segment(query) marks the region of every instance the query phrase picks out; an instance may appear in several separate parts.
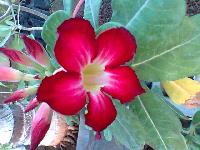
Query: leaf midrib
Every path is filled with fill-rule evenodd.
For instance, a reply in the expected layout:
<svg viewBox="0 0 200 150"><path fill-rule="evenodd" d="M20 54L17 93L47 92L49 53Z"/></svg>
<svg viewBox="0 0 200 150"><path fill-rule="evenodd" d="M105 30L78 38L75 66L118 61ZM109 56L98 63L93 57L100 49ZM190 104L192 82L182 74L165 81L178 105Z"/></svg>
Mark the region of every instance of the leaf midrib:
<svg viewBox="0 0 200 150"><path fill-rule="evenodd" d="M132 142L133 140L136 144L137 143L134 139L134 137L133 139L130 133L123 124L124 123L120 123L122 122L118 119L118 116L116 119L125 131L128 135ZM131 146L131 145L130 144L130 146Z"/></svg>
<svg viewBox="0 0 200 150"><path fill-rule="evenodd" d="M142 65L157 58L161 57L161 56L171 52L177 49L178 48L179 48L186 45L190 43L194 40L198 38L200 35L199 33L198 35L185 42L175 46L167 50L163 51L163 52L152 57L143 61L133 64L132 67L138 67L136 66Z"/></svg>
<svg viewBox="0 0 200 150"><path fill-rule="evenodd" d="M142 11L147 5L150 0L146 0L142 6L140 8L134 15L126 25L126 28L131 25L131 24L139 15Z"/></svg>
<svg viewBox="0 0 200 150"><path fill-rule="evenodd" d="M139 99L140 104L144 111L147 117L150 121L155 130L158 135L158 136L160 139L165 149L167 150L167 147L165 143L160 134L160 133L156 127L156 126L150 116L143 103L141 99L140 100L140 96L138 96L138 101Z"/></svg>

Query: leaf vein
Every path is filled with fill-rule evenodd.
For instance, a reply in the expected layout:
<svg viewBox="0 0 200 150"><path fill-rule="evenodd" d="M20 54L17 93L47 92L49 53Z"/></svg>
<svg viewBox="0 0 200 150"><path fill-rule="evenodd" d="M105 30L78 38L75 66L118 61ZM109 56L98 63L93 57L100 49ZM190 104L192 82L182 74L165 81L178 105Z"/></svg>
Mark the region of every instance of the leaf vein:
<svg viewBox="0 0 200 150"><path fill-rule="evenodd" d="M164 148L167 150L167 147L159 132L154 123L149 114L144 105L139 96L138 95L138 99L141 105L141 106L145 112L145 113L147 116L147 117L150 121L156 131L156 132L158 135L158 136L163 144Z"/></svg>
<svg viewBox="0 0 200 150"><path fill-rule="evenodd" d="M189 40L185 42L175 46L163 52L148 59L138 63L132 65L132 67L134 67L144 64L157 58L161 56L171 52L177 49L178 48L179 48L186 45L190 43L194 40L198 38L200 35L199 33L198 35Z"/></svg>
<svg viewBox="0 0 200 150"><path fill-rule="evenodd" d="M127 24L126 27L130 26L133 21L137 18L142 11L147 5L150 0L147 0L135 14L130 20Z"/></svg>

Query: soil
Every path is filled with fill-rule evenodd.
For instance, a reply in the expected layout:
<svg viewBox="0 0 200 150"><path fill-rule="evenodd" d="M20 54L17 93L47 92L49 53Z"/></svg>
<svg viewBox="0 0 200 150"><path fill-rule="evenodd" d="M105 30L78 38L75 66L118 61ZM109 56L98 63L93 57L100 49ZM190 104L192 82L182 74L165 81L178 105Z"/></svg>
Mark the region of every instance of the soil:
<svg viewBox="0 0 200 150"><path fill-rule="evenodd" d="M187 0L187 14L190 16L196 15L196 14L200 13L200 0Z"/></svg>

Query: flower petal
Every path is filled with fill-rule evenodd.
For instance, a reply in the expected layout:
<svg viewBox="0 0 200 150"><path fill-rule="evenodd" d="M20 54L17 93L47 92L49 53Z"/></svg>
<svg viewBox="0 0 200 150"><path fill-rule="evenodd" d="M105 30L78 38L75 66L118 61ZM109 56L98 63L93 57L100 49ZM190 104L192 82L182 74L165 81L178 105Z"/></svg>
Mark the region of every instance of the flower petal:
<svg viewBox="0 0 200 150"><path fill-rule="evenodd" d="M36 98L32 99L28 104L27 107L26 107L24 112L26 113L32 110L40 104L38 100L36 99L38 98Z"/></svg>
<svg viewBox="0 0 200 150"><path fill-rule="evenodd" d="M95 33L94 30L89 22L89 21L79 18L73 18L63 22L58 28L58 34L59 34L55 47L54 52L55 50L55 55L58 61L62 67L69 71L78 72L80 72L81 68L83 67L91 61L96 55L95 37Z"/></svg>
<svg viewBox="0 0 200 150"><path fill-rule="evenodd" d="M13 82L19 82L20 80L29 81L36 80L37 78L37 76L34 76L30 74L25 74L18 70L14 69L10 67L8 67L0 66L0 81Z"/></svg>
<svg viewBox="0 0 200 150"><path fill-rule="evenodd" d="M8 48L0 48L0 52L1 52L13 61L24 65L32 67L34 66L33 63L33 62L30 58L20 51Z"/></svg>
<svg viewBox="0 0 200 150"><path fill-rule="evenodd" d="M107 84L102 88L103 90L104 91L109 94L114 98L118 99L122 102L120 103L125 103L130 101L134 99L134 97L143 93L144 91L144 90L141 86L139 81L136 75L133 70L130 67L124 66L115 68L111 69L108 69L108 68L104 71L108 73L110 79L109 80Z"/></svg>
<svg viewBox="0 0 200 150"><path fill-rule="evenodd" d="M86 93L83 88L80 75L78 74L61 71L50 77L46 77L42 82L39 88L37 93L37 97L38 101L42 101L48 103L50 107L56 111L66 115L73 115L79 112L84 106L86 102Z"/></svg>
<svg viewBox="0 0 200 150"><path fill-rule="evenodd" d="M99 35L97 39L98 47L98 52L96 60L101 63L108 67L113 67L121 65L125 63L126 62L130 61L133 57L136 51L137 46L136 43L134 36L129 33L129 31L124 28L120 27L122 28L115 28L109 29L103 32Z"/></svg>
<svg viewBox="0 0 200 150"><path fill-rule="evenodd" d="M31 134L31 143L30 150L35 150L44 137L48 130L50 126L53 113L52 109L45 103L42 103L35 116L32 123Z"/></svg>
<svg viewBox="0 0 200 150"><path fill-rule="evenodd" d="M115 108L110 98L100 91L97 93L89 93L88 95L89 99L89 103L87 107L88 111L89 112L85 115L86 121L85 123L89 126L93 128L95 131L99 132L103 130L108 126L115 120L116 116L117 113Z"/></svg>
<svg viewBox="0 0 200 150"><path fill-rule="evenodd" d="M9 97L5 99L4 103L8 103L17 101L27 97L36 93L37 89L37 87L35 86L30 86L30 87L18 90L12 93Z"/></svg>
<svg viewBox="0 0 200 150"><path fill-rule="evenodd" d="M27 35L22 35L21 38L23 39L24 43L25 46L28 53L39 63L45 66L48 66L50 63L49 59L47 55L43 46L37 41L26 36Z"/></svg>

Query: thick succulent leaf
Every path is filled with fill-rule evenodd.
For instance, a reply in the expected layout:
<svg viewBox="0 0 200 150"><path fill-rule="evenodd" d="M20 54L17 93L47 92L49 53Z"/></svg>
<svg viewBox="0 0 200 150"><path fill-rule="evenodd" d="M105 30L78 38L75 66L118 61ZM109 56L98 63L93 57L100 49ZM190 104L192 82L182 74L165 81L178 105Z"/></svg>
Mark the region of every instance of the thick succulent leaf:
<svg viewBox="0 0 200 150"><path fill-rule="evenodd" d="M137 98L130 106L130 107L134 112L135 115L137 115L146 133L146 144L150 145L152 147L157 150L178 150L176 149L186 150L188 149L184 138L181 133L181 128L182 130L181 124L177 117L176 116L168 106L166 106L165 102L160 99L154 95L150 92L147 93L142 95L137 97Z"/></svg>
<svg viewBox="0 0 200 150"><path fill-rule="evenodd" d="M180 26L173 28L173 31L165 31L163 28L163 31L156 31L158 32L162 32L162 35L153 35L150 37L159 37L160 41L155 42L150 40L148 40L152 43L148 43L138 44L139 46L138 52L135 60L133 66L141 79L154 81L167 80L174 80L188 76L192 76L200 73L199 65L200 61L199 57L200 57L199 41L200 39L200 31L199 27L200 23L200 15L190 17L190 18L186 16L183 20ZM145 41L147 39L142 39Z"/></svg>
<svg viewBox="0 0 200 150"><path fill-rule="evenodd" d="M42 35L41 33L42 37L46 43L47 45L48 50L47 48L47 50L50 55L53 56L53 50L57 35L57 28L62 22L68 18L69 18L69 16L65 11L61 10L57 11L51 15L50 15L46 21L43 26Z"/></svg>
<svg viewBox="0 0 200 150"><path fill-rule="evenodd" d="M143 0L135 1L113 0L112 3L113 10L113 14L112 21L118 21L128 28L136 37L138 46L137 54L133 66L141 79L152 81L169 80L174 80L183 77L199 73L200 72L197 66L199 63L199 51L198 47L199 35L199 17L195 16L190 18L185 16L185 1L179 0Z"/></svg>
<svg viewBox="0 0 200 150"><path fill-rule="evenodd" d="M10 26L4 25L0 25L0 47L4 46L11 35L12 31L12 27Z"/></svg>
<svg viewBox="0 0 200 150"><path fill-rule="evenodd" d="M118 102L115 103L118 113L117 111L117 115L116 120L105 130L109 130L112 134L115 139L127 148L130 149L135 149L137 150L142 149L145 143L145 134L144 129L141 124L138 118L137 114L135 114L130 110L127 109L125 105L123 105Z"/></svg>
<svg viewBox="0 0 200 150"><path fill-rule="evenodd" d="M177 1L171 0L140 0L136 1L132 0L112 0L112 5L113 11L112 20L121 23L134 32L137 30L139 30L136 32L140 32L148 29L146 28L150 26L149 30L153 28L156 26L160 29L170 25L178 24L181 22L182 18L185 14L185 2L181 0L175 0ZM145 33L140 33L143 34L147 34Z"/></svg>
<svg viewBox="0 0 200 150"><path fill-rule="evenodd" d="M84 16L85 19L89 20L92 25L94 28L94 29L98 29L97 28L99 25L99 12L102 0L85 0Z"/></svg>

